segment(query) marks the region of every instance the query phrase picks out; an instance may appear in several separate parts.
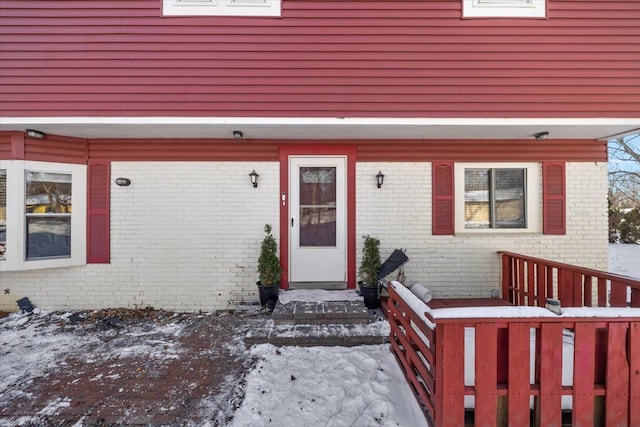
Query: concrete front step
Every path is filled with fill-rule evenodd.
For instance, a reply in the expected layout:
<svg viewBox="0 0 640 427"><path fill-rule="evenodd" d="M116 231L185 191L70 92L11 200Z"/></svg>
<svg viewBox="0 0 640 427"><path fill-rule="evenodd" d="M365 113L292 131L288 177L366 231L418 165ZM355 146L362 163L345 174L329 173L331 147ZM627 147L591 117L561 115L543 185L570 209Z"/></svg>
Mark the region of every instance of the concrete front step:
<svg viewBox="0 0 640 427"><path fill-rule="evenodd" d="M372 316L375 317L375 311L371 312L363 305L362 301L345 301L315 302L293 301L285 304L277 303L271 316L276 325L365 325L369 323Z"/></svg>
<svg viewBox="0 0 640 427"><path fill-rule="evenodd" d="M258 344L269 343L278 346L347 346L381 344L389 342L389 326L387 321L383 319L378 319L367 324L336 324L314 325L303 324L293 325L276 325L272 319L264 319L267 320L260 325L255 324L251 331L246 334L244 340L247 347Z"/></svg>
<svg viewBox="0 0 640 427"><path fill-rule="evenodd" d="M380 309L370 311L364 306L363 301L353 290L334 291L318 290L296 290L281 292L279 300L270 316L262 316L253 322L251 329L245 336L245 345L248 347L255 344L268 343L279 346L293 345L300 346L347 346L388 343L389 337L389 325Z"/></svg>

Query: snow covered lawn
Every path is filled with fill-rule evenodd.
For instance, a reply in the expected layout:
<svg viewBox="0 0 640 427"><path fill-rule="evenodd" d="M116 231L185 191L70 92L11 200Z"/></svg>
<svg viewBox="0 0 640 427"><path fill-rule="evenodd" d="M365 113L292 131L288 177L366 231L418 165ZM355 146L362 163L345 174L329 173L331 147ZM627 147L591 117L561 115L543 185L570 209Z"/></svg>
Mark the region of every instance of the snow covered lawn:
<svg viewBox="0 0 640 427"><path fill-rule="evenodd" d="M231 425L235 427L260 426L362 426L407 426L418 427L428 425L388 345L349 347L275 347L269 344L252 347L251 353L260 358L258 365L248 376L245 398Z"/></svg>
<svg viewBox="0 0 640 427"><path fill-rule="evenodd" d="M426 422L396 362L387 345L350 347L275 347L265 344L246 350L240 344L250 320L240 318L216 319L210 315L183 315L154 322L125 324L123 329L106 327L102 322L86 325L70 326L66 314L51 314L39 311L30 316L15 314L0 320L0 426L66 424L78 427L95 424L96 414L108 404L117 410L119 405L126 410L117 424L145 421L141 415L150 411L164 411L163 415L175 414L175 423L188 426L345 426L426 426ZM192 373L191 383L181 381L178 373L173 387L166 393L167 401L160 399L157 406L136 408L137 400L127 398L127 384L144 387L148 395L180 369ZM610 272L640 278L640 245L610 245ZM105 391L105 399L91 405L67 393L75 387L80 395L88 387ZM4 411L19 404L32 405L35 411L21 418L5 415ZM212 380L201 378L214 368L220 370L221 381L201 391L195 380L202 380L200 384L213 384ZM59 418L72 410L80 414L77 418ZM188 409L185 397L197 392L199 397L191 398ZM230 361L237 363L233 369L229 365Z"/></svg>
<svg viewBox="0 0 640 427"><path fill-rule="evenodd" d="M640 244L610 244L608 252L609 254L609 271L618 274L638 278L640 278Z"/></svg>

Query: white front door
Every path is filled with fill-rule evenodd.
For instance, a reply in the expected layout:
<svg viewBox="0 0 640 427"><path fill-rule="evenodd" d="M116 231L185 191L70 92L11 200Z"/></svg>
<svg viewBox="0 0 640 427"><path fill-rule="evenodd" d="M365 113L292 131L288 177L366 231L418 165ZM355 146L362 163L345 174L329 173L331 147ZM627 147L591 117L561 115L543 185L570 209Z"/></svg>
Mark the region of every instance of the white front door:
<svg viewBox="0 0 640 427"><path fill-rule="evenodd" d="M346 227L346 156L290 156L289 161L289 190L290 198L289 225L290 229L289 238L289 282L298 283L319 283L323 282L346 283L347 248Z"/></svg>

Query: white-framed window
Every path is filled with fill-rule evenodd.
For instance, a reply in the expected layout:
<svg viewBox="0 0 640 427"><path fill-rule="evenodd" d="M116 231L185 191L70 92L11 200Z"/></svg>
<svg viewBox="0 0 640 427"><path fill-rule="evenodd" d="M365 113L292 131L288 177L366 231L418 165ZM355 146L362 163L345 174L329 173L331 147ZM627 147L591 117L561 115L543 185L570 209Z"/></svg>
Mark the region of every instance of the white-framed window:
<svg viewBox="0 0 640 427"><path fill-rule="evenodd" d="M464 18L485 17L507 17L540 18L545 18L547 14L546 0L462 0L462 15Z"/></svg>
<svg viewBox="0 0 640 427"><path fill-rule="evenodd" d="M4 174L4 188L0 179L0 271L24 270L84 265L86 261L86 165L81 165L15 160L17 161L0 161L0 177ZM4 194L4 210L2 203Z"/></svg>
<svg viewBox="0 0 640 427"><path fill-rule="evenodd" d="M541 210L542 203L541 192L541 165L537 163L455 163L455 219L456 233L504 233L525 232L538 233L542 231Z"/></svg>
<svg viewBox="0 0 640 427"><path fill-rule="evenodd" d="M281 0L162 0L163 7L162 12L164 16L252 16L275 17L281 16Z"/></svg>

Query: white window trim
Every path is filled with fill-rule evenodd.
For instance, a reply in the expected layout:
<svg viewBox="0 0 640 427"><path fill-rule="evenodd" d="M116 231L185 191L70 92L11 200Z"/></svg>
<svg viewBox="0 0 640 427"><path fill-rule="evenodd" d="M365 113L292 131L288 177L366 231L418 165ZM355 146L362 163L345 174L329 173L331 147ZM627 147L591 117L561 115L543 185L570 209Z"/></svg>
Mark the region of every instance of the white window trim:
<svg viewBox="0 0 640 427"><path fill-rule="evenodd" d="M281 0L241 0L243 1L232 0L162 0L162 12L163 16L234 16L281 17Z"/></svg>
<svg viewBox="0 0 640 427"><path fill-rule="evenodd" d="M7 189L6 252L5 259L0 261L0 271L14 271L78 266L86 264L86 210L87 188L87 165L54 163L16 160L17 161L0 161L0 169L7 169ZM72 175L72 188L73 196L71 219L71 256L67 258L61 258L26 260L26 246L25 170L33 170L57 173L67 173Z"/></svg>
<svg viewBox="0 0 640 427"><path fill-rule="evenodd" d="M542 182L542 164L531 162L503 163L483 162L481 163L455 163L454 168L455 210L455 235L468 234L492 234L492 235L529 233L536 234L542 233L542 196L541 192ZM465 228L465 220L464 215L465 211L464 172L466 168L518 168L527 170L526 177L526 201L525 205L527 225L525 228L469 229Z"/></svg>
<svg viewBox="0 0 640 427"><path fill-rule="evenodd" d="M546 18L547 14L546 0L462 0L463 4L462 11L463 18L496 17L503 17L507 18L511 17L530 18Z"/></svg>

